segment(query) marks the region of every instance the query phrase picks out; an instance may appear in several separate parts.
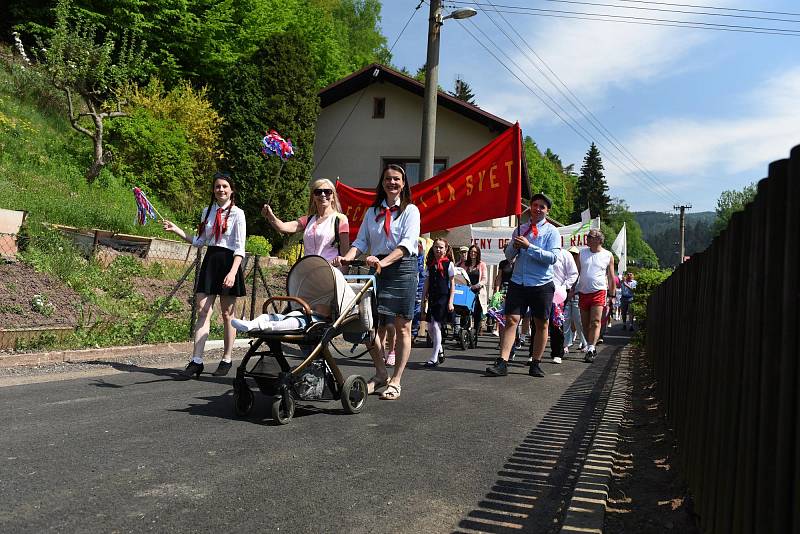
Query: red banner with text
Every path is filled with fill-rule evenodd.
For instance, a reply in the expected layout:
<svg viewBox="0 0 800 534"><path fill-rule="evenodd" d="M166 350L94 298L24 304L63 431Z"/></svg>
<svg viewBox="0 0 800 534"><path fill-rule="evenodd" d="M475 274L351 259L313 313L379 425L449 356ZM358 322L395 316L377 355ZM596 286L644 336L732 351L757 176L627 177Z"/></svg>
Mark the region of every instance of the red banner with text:
<svg viewBox="0 0 800 534"><path fill-rule="evenodd" d="M482 221L521 213L522 174L521 161L521 132L518 122L480 150L441 173L411 188L412 200L421 212L421 232L425 233L453 228ZM355 237L365 214L375 198L375 191L350 187L339 181L336 187L342 211L349 219L351 236Z"/></svg>

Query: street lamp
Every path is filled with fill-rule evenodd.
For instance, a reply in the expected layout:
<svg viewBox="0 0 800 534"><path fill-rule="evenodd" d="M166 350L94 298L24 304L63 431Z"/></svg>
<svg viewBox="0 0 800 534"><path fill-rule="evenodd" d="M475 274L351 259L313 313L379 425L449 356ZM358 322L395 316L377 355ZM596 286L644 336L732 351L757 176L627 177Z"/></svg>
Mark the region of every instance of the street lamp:
<svg viewBox="0 0 800 534"><path fill-rule="evenodd" d="M419 182L421 182L433 176L436 127L437 97L440 35L440 29L444 20L451 19L459 20L471 17L478 13L475 9L468 8L458 9L442 17L442 0L430 0L430 11L425 78L425 84L421 141Z"/></svg>

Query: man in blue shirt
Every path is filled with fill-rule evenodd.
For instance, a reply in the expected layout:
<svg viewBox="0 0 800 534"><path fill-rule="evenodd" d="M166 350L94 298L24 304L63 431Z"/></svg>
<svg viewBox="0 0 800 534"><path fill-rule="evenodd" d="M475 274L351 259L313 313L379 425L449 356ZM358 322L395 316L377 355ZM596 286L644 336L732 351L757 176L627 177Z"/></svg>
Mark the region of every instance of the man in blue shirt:
<svg viewBox="0 0 800 534"><path fill-rule="evenodd" d="M529 368L529 375L542 378L545 374L541 369L540 364L547 341L548 321L555 288L553 281L553 266L557 261L561 244L561 237L555 227L547 222L546 216L552 205L551 200L541 192L531 197L530 210L531 215L530 222L515 230L505 252L506 258L511 259L515 257L514 269L507 293L505 308L506 326L502 333L500 356L494 365L487 367L486 372L488 376L507 376L509 355L514 345L516 334L516 328L520 320L522 308L527 306L531 311L534 322L535 334L531 354L533 359Z"/></svg>

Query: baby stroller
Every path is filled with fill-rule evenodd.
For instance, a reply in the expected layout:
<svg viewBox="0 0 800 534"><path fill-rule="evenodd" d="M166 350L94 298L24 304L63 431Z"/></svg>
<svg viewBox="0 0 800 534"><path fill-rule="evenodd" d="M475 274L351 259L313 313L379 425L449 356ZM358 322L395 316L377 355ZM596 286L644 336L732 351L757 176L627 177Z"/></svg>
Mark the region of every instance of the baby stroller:
<svg viewBox="0 0 800 534"><path fill-rule="evenodd" d="M247 378L251 378L263 394L272 397L271 410L273 418L278 424L287 424L294 416L296 401L340 400L344 411L349 414L360 413L367 402L367 382L360 374L344 377L329 350L331 342L339 336L352 343L368 343L374 333L373 318L377 316L374 275L345 276L321 257L310 255L299 259L289 272L287 279L287 296L270 297L263 305L264 314L272 303L286 303L283 313L292 313L302 320L303 326L290 330L262 330L250 331L250 347L237 369L233 385L234 412L238 416L246 416L254 405L254 395L248 384ZM290 365L283 350L285 344L299 346L303 355L300 363L294 367Z"/></svg>
<svg viewBox="0 0 800 534"><path fill-rule="evenodd" d="M468 348L476 348L478 335L476 327L473 323L473 315L475 304L477 297L470 288L468 274L461 268L456 268L454 279L455 290L454 291L453 336L459 347L462 351Z"/></svg>

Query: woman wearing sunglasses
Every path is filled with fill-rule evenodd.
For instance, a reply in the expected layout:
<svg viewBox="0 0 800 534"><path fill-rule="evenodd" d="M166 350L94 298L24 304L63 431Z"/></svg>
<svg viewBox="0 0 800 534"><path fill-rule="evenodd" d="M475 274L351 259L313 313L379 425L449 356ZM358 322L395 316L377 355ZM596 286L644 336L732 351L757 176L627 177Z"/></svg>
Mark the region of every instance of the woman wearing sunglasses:
<svg viewBox="0 0 800 534"><path fill-rule="evenodd" d="M304 255L319 255L329 261L349 250L350 245L349 232L349 223L347 217L340 212L341 209L334 184L328 179L319 179L311 183L308 213L293 221L284 222L275 215L269 205L265 204L262 209L262 214L274 229L284 234L293 234L303 230Z"/></svg>

